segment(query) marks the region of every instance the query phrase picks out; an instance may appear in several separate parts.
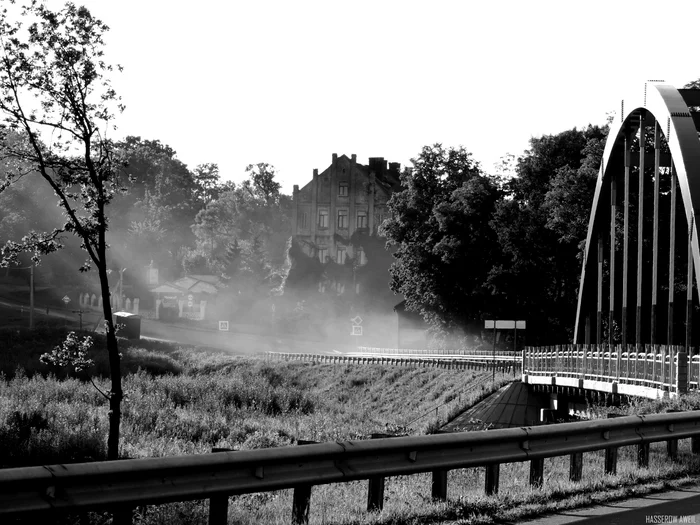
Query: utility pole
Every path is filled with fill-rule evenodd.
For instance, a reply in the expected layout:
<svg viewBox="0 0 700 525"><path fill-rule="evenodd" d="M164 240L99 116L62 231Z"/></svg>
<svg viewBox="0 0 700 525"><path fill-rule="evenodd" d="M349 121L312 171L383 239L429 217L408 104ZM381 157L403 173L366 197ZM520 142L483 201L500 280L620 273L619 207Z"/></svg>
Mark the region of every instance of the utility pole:
<svg viewBox="0 0 700 525"><path fill-rule="evenodd" d="M32 261L30 268L30 304L29 325L29 329L33 331L34 325L34 271L35 263Z"/></svg>
<svg viewBox="0 0 700 525"><path fill-rule="evenodd" d="M78 309L80 310L75 310L71 311L74 313L78 313L79 317L79 330L82 331L82 316L83 312L82 309Z"/></svg>
<svg viewBox="0 0 700 525"><path fill-rule="evenodd" d="M496 357L496 344L497 334L496 325L496 321L494 321L493 343L493 347L492 368L492 382L495 382L495 371L496 363L495 365Z"/></svg>
<svg viewBox="0 0 700 525"><path fill-rule="evenodd" d="M123 292L123 274L126 269L126 268L120 270L119 292L119 296L118 301L119 309L122 310Z"/></svg>

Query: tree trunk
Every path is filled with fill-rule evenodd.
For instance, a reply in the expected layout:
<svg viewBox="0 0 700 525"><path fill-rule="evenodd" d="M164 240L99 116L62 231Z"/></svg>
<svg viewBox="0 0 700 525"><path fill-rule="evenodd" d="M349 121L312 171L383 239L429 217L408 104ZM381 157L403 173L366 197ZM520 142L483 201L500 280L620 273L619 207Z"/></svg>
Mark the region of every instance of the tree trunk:
<svg viewBox="0 0 700 525"><path fill-rule="evenodd" d="M119 352L111 306L109 285L106 270L106 264L102 263L98 269L100 278L101 290L103 301L103 310L107 328L106 332L108 356L110 369L111 388L109 396L109 406L108 460L119 459L119 445L121 410L121 403L123 396L121 381L121 373ZM105 261L105 250L101 250L101 260Z"/></svg>

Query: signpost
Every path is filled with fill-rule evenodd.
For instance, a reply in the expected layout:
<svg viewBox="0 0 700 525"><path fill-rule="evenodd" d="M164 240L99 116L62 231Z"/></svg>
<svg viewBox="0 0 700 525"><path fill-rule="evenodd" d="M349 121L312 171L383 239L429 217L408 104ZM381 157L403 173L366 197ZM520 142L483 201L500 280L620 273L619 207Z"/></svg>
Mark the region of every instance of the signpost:
<svg viewBox="0 0 700 525"><path fill-rule="evenodd" d="M355 316L355 317L351 319L352 325L352 330L351 335L354 336L359 336L363 335L363 332L361 324L362 322L362 318L358 315Z"/></svg>
<svg viewBox="0 0 700 525"><path fill-rule="evenodd" d="M68 304L71 300L66 294L62 299L62 300L67 307ZM67 326L67 321L66 319L64 325Z"/></svg>
<svg viewBox="0 0 700 525"><path fill-rule="evenodd" d="M79 317L79 328L81 332L82 330L82 316L83 312L82 309L78 309L80 310L72 310L73 313L78 313Z"/></svg>
<svg viewBox="0 0 700 525"><path fill-rule="evenodd" d="M492 368L493 372L492 376L495 381L495 367L496 345L496 335L498 329L509 330L514 330L514 352L517 352L517 329L526 330L526 321L522 320L485 320L485 329L493 329L494 338L493 341L493 357ZM515 367L513 367L513 372L515 375Z"/></svg>

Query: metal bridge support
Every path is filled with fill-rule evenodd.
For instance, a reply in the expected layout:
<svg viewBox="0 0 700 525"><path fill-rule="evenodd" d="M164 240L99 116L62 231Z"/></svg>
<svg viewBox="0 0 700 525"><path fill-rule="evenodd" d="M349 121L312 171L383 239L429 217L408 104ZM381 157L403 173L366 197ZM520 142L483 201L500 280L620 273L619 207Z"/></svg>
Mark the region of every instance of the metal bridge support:
<svg viewBox="0 0 700 525"><path fill-rule="evenodd" d="M639 159L638 182L638 207L637 214L638 218L637 239L637 254L636 277L637 284L636 293L637 302L635 315L636 325L634 342L639 345L642 341L642 317L643 295L643 257L644 191L645 165L645 126L646 112L640 112L639 123Z"/></svg>
<svg viewBox="0 0 700 525"><path fill-rule="evenodd" d="M612 345L614 341L615 307L615 294L616 290L615 285L616 263L615 250L616 242L616 226L617 204L617 186L616 175L610 176L610 204L610 250L609 273L609 304L608 327L608 344Z"/></svg>
<svg viewBox="0 0 700 525"><path fill-rule="evenodd" d="M660 186L660 164L661 142L661 132L658 122L655 122L654 130L654 179L653 214L652 280L651 315L651 327L650 340L651 344L657 344L657 315L658 293L658 284L659 264L658 260L659 244L659 208ZM642 342L641 338L636 340L638 344ZM638 316L641 321L641 311ZM639 239L643 238L640 233Z"/></svg>
<svg viewBox="0 0 700 525"><path fill-rule="evenodd" d="M675 236L677 208L677 179L673 169L671 169L670 223L669 244L669 279L668 283L669 287L667 325L667 345L674 345L674 295L673 291L675 287L675 257L672 255L675 254Z"/></svg>
<svg viewBox="0 0 700 525"><path fill-rule="evenodd" d="M699 283L695 270L700 269L700 244L696 235L697 225L696 218L700 213L700 180L695 175L700 172L700 89L680 89L654 80L644 85L644 99L641 91L629 101L624 101L620 119L611 124L602 159L590 217L579 291L574 342L590 341L591 316L596 315L596 342L612 344L673 344L679 342L680 334L674 334L674 323L682 321L674 310L677 271L674 260L683 261L686 250L680 245L687 244L685 331L686 351L690 348L693 329L693 308L699 302L693 291ZM667 300L668 311L661 313L660 302ZM676 217L679 213L685 214L679 222ZM668 275L668 284L659 282ZM668 273L665 267L668 252ZM668 229L662 226L668 220Z"/></svg>

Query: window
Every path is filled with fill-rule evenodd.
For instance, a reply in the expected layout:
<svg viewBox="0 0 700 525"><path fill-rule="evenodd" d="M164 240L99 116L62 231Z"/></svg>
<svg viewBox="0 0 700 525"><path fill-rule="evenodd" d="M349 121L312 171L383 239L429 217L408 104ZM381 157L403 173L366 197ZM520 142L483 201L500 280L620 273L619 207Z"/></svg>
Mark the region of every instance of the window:
<svg viewBox="0 0 700 525"><path fill-rule="evenodd" d="M338 247L337 250L337 255L336 260L337 264L345 264L347 255L347 252L345 247Z"/></svg>
<svg viewBox="0 0 700 525"><path fill-rule="evenodd" d="M329 256L328 249L326 248L320 248L318 251L319 258L320 262L325 264L326 263Z"/></svg>
<svg viewBox="0 0 700 525"><path fill-rule="evenodd" d="M321 228L328 228L328 211L326 210L319 210L318 221L318 227Z"/></svg>
<svg viewBox="0 0 700 525"><path fill-rule="evenodd" d="M347 182L342 182L340 183L339 184L339 191L338 195L342 197L347 197L349 193L349 186Z"/></svg>
<svg viewBox="0 0 700 525"><path fill-rule="evenodd" d="M298 215L298 222L297 227L303 229L309 228L308 227L308 213L306 212L300 212Z"/></svg>
<svg viewBox="0 0 700 525"><path fill-rule="evenodd" d="M367 228L367 216L366 212L358 212L357 215L356 222L356 226L358 229L362 229Z"/></svg>
<svg viewBox="0 0 700 525"><path fill-rule="evenodd" d="M347 229L348 227L348 210L338 210L338 220L337 225L338 229Z"/></svg>
<svg viewBox="0 0 700 525"><path fill-rule="evenodd" d="M367 259L364 251L361 247L357 250L357 254L356 257L359 262L359 265L364 265L367 263Z"/></svg>

